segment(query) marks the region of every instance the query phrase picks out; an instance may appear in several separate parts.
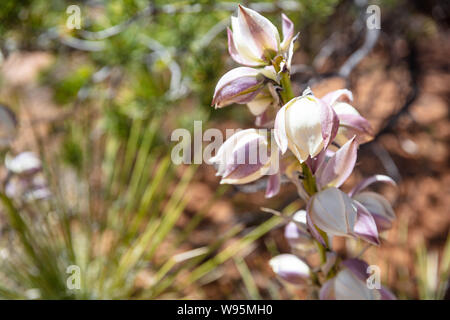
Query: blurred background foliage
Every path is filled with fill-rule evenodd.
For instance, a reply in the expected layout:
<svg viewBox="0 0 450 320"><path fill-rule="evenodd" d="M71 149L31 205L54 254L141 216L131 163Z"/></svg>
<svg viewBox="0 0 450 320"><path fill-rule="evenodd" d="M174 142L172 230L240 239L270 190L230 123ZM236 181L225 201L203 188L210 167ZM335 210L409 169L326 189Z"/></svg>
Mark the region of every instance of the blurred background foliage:
<svg viewBox="0 0 450 320"><path fill-rule="evenodd" d="M16 153L31 149L40 155L53 197L51 201L26 203L21 199L2 198L3 206L1 228L0 296L7 298L243 298L283 298L296 296L292 290L281 293L281 286L267 270L267 257L283 250L278 233L262 237L281 224L280 219L259 212L260 202L252 200L250 208L246 194L236 200L235 189L217 186L213 171L203 166L194 174L195 168L176 167L170 164L170 134L175 127L193 130L193 120L199 120L208 126L220 126L229 120L234 127L245 127L253 122L246 108L230 107L215 112L211 106L211 100L218 78L235 65L227 55L226 30L238 1L93 0L89 1L31 0L26 1L2 0L0 12L0 64L6 64L19 54L14 68L0 77L1 101L18 114L21 133L9 152ZM334 76L339 67L364 41L364 23L360 21L368 1L310 0L242 1L281 26L281 11L287 14L300 32L300 49L295 59L299 72L296 76L297 90ZM404 66L407 74L408 60L421 38L431 37L448 28L448 3L437 1L380 0L374 2L382 7L383 27L380 49L388 52L387 57L372 59L356 77L345 79L344 86L359 87L356 79L374 70L389 70ZM439 282L439 295L426 284L432 280L421 279L419 290L401 285L394 288L402 297L442 298L448 273L448 255L450 245L447 245ZM259 211L225 222L208 215L224 193L240 211ZM72 264L81 265L83 272L83 290L68 291L65 284L68 276L65 269ZM213 195L199 207L189 205L196 197L188 192L198 181L210 183ZM37 64L38 73L31 81L20 67L27 53L44 53ZM81 29L68 29L66 8L75 4L81 9ZM422 270L440 264L427 256L427 246L422 246L417 254L417 262ZM276 209L293 199L288 191L285 197L272 203ZM402 83L410 84L418 69L416 64L410 70L411 77L399 78ZM226 282L230 278L238 278L239 288L237 295ZM295 202L285 210L290 214L299 208L299 203ZM226 262L232 264L232 277L222 267ZM203 228L210 228L214 236L202 237ZM380 132L393 132L392 126L379 126ZM259 256L250 260L244 258L256 252ZM32 109L29 103L43 100ZM409 98L403 94L399 106ZM326 62L318 62L317 56L325 57ZM191 236L198 230L200 240ZM327 43L334 44L328 53ZM42 100L42 92L50 96ZM225 227L212 227L216 223Z"/></svg>

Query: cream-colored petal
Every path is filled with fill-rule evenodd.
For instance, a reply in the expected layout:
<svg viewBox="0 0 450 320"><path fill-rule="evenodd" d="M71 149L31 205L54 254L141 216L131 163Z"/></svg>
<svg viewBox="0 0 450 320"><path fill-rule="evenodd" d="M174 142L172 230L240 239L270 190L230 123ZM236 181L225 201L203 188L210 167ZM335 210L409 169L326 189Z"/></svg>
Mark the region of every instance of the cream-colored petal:
<svg viewBox="0 0 450 320"><path fill-rule="evenodd" d="M314 156L318 154L323 148L323 141L320 114L320 110L315 100L308 97L303 97L290 105L286 110L286 130L288 137L292 144L296 146L297 152L294 148L290 149L295 153L299 152L300 156L299 161L305 161L309 155Z"/></svg>
<svg viewBox="0 0 450 320"><path fill-rule="evenodd" d="M240 22L238 18L232 16L231 20L233 35L236 51L247 60L255 61L261 64L264 64L263 56L263 52L262 48L257 46L254 41L248 29L242 27Z"/></svg>

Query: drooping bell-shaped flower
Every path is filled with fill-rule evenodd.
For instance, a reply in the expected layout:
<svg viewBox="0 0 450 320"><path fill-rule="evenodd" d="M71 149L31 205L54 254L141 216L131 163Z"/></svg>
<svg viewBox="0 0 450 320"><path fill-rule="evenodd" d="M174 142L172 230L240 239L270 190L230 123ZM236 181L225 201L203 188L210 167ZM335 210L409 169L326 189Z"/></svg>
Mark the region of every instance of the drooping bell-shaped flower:
<svg viewBox="0 0 450 320"><path fill-rule="evenodd" d="M265 175L275 175L278 171L278 150L270 150L270 155L268 155L269 151L269 142L264 130L248 129L237 132L225 141L218 151L215 157L211 158L210 161L217 166L217 175L222 177L221 184L245 184L256 180ZM276 189L276 185L271 187Z"/></svg>
<svg viewBox="0 0 450 320"><path fill-rule="evenodd" d="M349 104L353 99L352 93L346 89L341 89L329 93L321 99L323 101L334 109L339 119L339 129L334 141L338 144L341 145L345 144L348 140L356 136L356 141L361 144L371 141L373 138L373 131L369 122L363 117L360 114L353 106Z"/></svg>
<svg viewBox="0 0 450 320"><path fill-rule="evenodd" d="M337 132L338 126L338 120L336 115L330 107L314 96L310 90L306 90L304 95L293 99L287 103L278 111L275 121L275 139L282 153L286 152L288 147L301 163L306 161L308 157L314 157L320 153L324 148L328 147L329 143L333 140Z"/></svg>
<svg viewBox="0 0 450 320"><path fill-rule="evenodd" d="M343 269L332 279L325 283L321 290L320 294L320 298L324 300L328 300L332 299L339 300L379 300L379 295L378 291L369 289L364 281L362 281L355 276L351 271L347 269Z"/></svg>
<svg viewBox="0 0 450 320"><path fill-rule="evenodd" d="M342 268L335 277L324 283L319 293L319 299L324 300L395 300L396 298L388 289L381 285L379 288L369 288L367 283L368 273L368 264L362 260L356 259L349 259L342 262L341 266Z"/></svg>
<svg viewBox="0 0 450 320"><path fill-rule="evenodd" d="M353 236L353 232L357 217L357 212L355 207L352 202L351 198L345 193L334 187L331 187L314 194L311 198L308 204L308 217L313 224L328 234L336 236ZM313 230L310 230L316 238L318 237Z"/></svg>
<svg viewBox="0 0 450 320"><path fill-rule="evenodd" d="M296 285L303 284L309 279L310 273L310 269L308 265L302 260L296 256L292 254L281 254L276 256L269 261L269 263L274 273L284 280L288 282Z"/></svg>
<svg viewBox="0 0 450 320"><path fill-rule="evenodd" d="M276 74L272 67L268 67L260 69L256 69L247 67L238 67L227 72L217 83L212 103L217 109L234 103L245 104L251 102L263 88L268 79L276 80Z"/></svg>
<svg viewBox="0 0 450 320"><path fill-rule="evenodd" d="M228 28L228 46L231 57L238 63L247 66L261 66L270 64L270 60L280 51L280 38L278 30L269 20L253 10L240 5L239 6L237 17L231 17L232 31Z"/></svg>

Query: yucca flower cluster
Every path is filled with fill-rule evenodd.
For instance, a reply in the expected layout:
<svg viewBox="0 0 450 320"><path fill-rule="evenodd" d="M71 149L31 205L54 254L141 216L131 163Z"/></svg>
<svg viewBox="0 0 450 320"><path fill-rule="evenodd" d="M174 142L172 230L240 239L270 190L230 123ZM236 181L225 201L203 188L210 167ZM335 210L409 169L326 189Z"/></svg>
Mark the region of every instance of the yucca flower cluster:
<svg viewBox="0 0 450 320"><path fill-rule="evenodd" d="M299 195L307 204L305 209L294 214L285 228L285 236L294 251L302 255L282 254L269 261L273 271L283 280L296 285L307 286L321 299L395 299L385 287L369 288L366 282L369 275L367 263L356 258L342 260L332 248L333 236L359 238L373 245L380 245L380 233L389 229L395 217L392 207L383 196L365 189L375 182L396 183L385 175L376 175L362 181L347 194L339 189L355 168L358 146L373 139L373 132L369 123L352 105L353 97L349 90L343 89L331 92L319 99L308 87L299 97L293 94L290 79L291 60L298 37L294 30L294 24L286 15L282 15L282 41L277 28L267 19L252 9L239 6L237 17L231 17L232 30L228 29L228 47L231 57L242 66L229 71L219 80L214 93L213 104L217 109L234 103L247 105L251 113L256 116L256 126L273 129L271 135L257 129L248 129L238 132L225 141L211 161L216 167L222 183L245 184L267 176L266 198L274 196L279 192L282 175L296 186ZM310 266L304 257L316 251L320 254L321 262L320 266ZM267 150L270 145L270 156L257 152L252 162L236 159L251 159L253 150Z"/></svg>

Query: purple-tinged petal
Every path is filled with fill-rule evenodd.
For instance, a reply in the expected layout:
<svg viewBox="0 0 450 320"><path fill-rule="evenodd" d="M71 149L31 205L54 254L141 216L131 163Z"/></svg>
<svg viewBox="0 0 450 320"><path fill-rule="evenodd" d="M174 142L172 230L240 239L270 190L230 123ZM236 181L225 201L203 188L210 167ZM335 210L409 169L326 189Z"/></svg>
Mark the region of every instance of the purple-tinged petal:
<svg viewBox="0 0 450 320"><path fill-rule="evenodd" d="M278 31L276 27L266 18L255 11L251 9L245 7L241 5L238 5L238 18L240 29L242 33L242 37L247 35L252 38L247 41L253 41L256 46L264 53L267 50L277 52L279 48L280 44L280 40Z"/></svg>
<svg viewBox="0 0 450 320"><path fill-rule="evenodd" d="M356 194L360 192L362 190L366 188L370 185L376 182L385 182L390 184L394 186L396 186L396 184L394 180L388 176L384 175L375 175L365 179L362 181L357 185L349 192L349 196L351 197Z"/></svg>
<svg viewBox="0 0 450 320"><path fill-rule="evenodd" d="M320 107L320 115L322 135L324 142L324 148L325 150L334 139L336 135L339 128L339 119L335 111L330 106L319 99L318 103Z"/></svg>
<svg viewBox="0 0 450 320"><path fill-rule="evenodd" d="M336 300L334 290L334 286L335 278L332 278L324 283L321 288L319 292L319 299L322 300Z"/></svg>
<svg viewBox="0 0 450 320"><path fill-rule="evenodd" d="M271 198L276 195L277 195L280 189L281 183L281 176L280 172L277 173L269 176L266 190L265 197L267 198Z"/></svg>
<svg viewBox="0 0 450 320"><path fill-rule="evenodd" d="M255 129L245 129L237 132L224 142L217 152L216 156L212 157L209 161L217 167L217 175L222 177L221 184L225 183L230 184L242 184L254 181L265 175L268 175L275 157L273 154L269 157L264 154L267 150L268 144L266 135L262 134ZM274 169L271 173L277 173Z"/></svg>
<svg viewBox="0 0 450 320"><path fill-rule="evenodd" d="M327 161L322 163L322 164L318 169L316 175L318 184L322 188L328 185L331 186L338 187L342 185L352 172L356 162L357 156L357 151L358 145L354 137L343 146Z"/></svg>
<svg viewBox="0 0 450 320"><path fill-rule="evenodd" d="M353 101L353 97L352 92L347 89L340 89L335 91L334 91L327 94L323 97L320 99L323 101L328 105L331 106L337 101L345 101L349 102Z"/></svg>
<svg viewBox="0 0 450 320"><path fill-rule="evenodd" d="M390 204L383 196L374 192L367 191L365 192L361 192L355 195L354 195L353 199L358 201L360 203L370 212L374 219L376 223L379 232L381 232L390 229L392 226L392 222L395 218L395 213Z"/></svg>
<svg viewBox="0 0 450 320"><path fill-rule="evenodd" d="M297 33L292 39L288 45L286 53L284 54L285 56L285 62L286 60L285 68L290 72L291 72L292 60L294 52L295 47L295 43L296 43L299 37L299 33Z"/></svg>
<svg viewBox="0 0 450 320"><path fill-rule="evenodd" d="M228 163L226 168L223 174L223 177L238 179L245 177L255 172L265 165L265 163L262 163L259 155L258 148L260 144L265 142L263 137L259 136L255 136L254 140L250 140L234 149L232 157L230 157L231 161ZM256 151L256 155L255 159L251 159L251 153L255 153Z"/></svg>
<svg viewBox="0 0 450 320"><path fill-rule="evenodd" d="M283 50L284 50L289 46L292 39L294 35L294 24L283 12L282 17L282 26L283 40L281 44L282 51Z"/></svg>
<svg viewBox="0 0 450 320"><path fill-rule="evenodd" d="M376 300L380 296L377 290L373 290L368 288L366 282L358 278L353 272L348 269L344 268L336 275L335 280L334 289L336 300Z"/></svg>
<svg viewBox="0 0 450 320"><path fill-rule="evenodd" d="M381 300L397 300L396 296L388 289L386 287L382 286L381 285L381 289L379 289L380 294L381 296Z"/></svg>
<svg viewBox="0 0 450 320"><path fill-rule="evenodd" d="M367 268L368 270L369 265L364 261L360 259L355 258L351 258L345 260L341 262L343 266L344 266L352 271L357 277L363 281L365 281L368 277Z"/></svg>
<svg viewBox="0 0 450 320"><path fill-rule="evenodd" d="M357 216L357 212L355 208L352 204L352 200L342 191L334 187L330 187L313 194L309 203L308 214L313 224L328 234L332 235L354 237L354 227Z"/></svg>
<svg viewBox="0 0 450 320"><path fill-rule="evenodd" d="M248 59L247 59L239 54L236 48L236 47L233 36L233 32L228 28L227 27L228 45L228 51L233 60L238 63L245 66L252 67L257 67L262 65L262 63Z"/></svg>
<svg viewBox="0 0 450 320"><path fill-rule="evenodd" d="M374 214L372 214L372 216L374 219L377 226L378 232L380 233L384 231L388 230L392 228L392 221L387 218L386 217Z"/></svg>
<svg viewBox="0 0 450 320"><path fill-rule="evenodd" d="M227 170L231 172L226 172L224 175L224 179L242 179L251 175L255 173L261 169L264 165L260 163L256 164L239 164L228 167Z"/></svg>
<svg viewBox="0 0 450 320"><path fill-rule="evenodd" d="M369 122L363 117L359 115L351 114L339 114L338 116L340 123L341 128L345 129L347 138L351 136L356 135L357 142L360 144L366 143L372 140L374 136L373 130Z"/></svg>
<svg viewBox="0 0 450 320"><path fill-rule="evenodd" d="M293 284L304 284L310 275L310 268L306 263L296 256L291 254L281 254L271 259L269 263L274 273L284 280Z"/></svg>
<svg viewBox="0 0 450 320"><path fill-rule="evenodd" d="M359 237L365 240L374 245L379 245L380 243L378 236L378 231L377 226L374 219L368 210L362 205L357 201L353 201L357 209L357 217L356 222L354 226L354 233Z"/></svg>
<svg viewBox="0 0 450 320"><path fill-rule="evenodd" d="M234 103L239 103L244 104L252 101L263 88L265 77L260 72L260 70L246 67L239 67L231 70L221 77L216 86L212 104L219 108Z"/></svg>
<svg viewBox="0 0 450 320"><path fill-rule="evenodd" d="M280 149L283 155L287 150L288 146L288 140L285 125L286 127L285 118L286 110L286 106L285 104L278 112L275 119L274 128L274 134L275 140Z"/></svg>
<svg viewBox="0 0 450 320"><path fill-rule="evenodd" d="M342 262L342 265L349 269L352 273L362 281L366 282L369 275L368 271L369 265L365 261L355 258L350 258L352 259L347 259ZM396 300L396 296L385 287L381 285L381 287L378 291L380 295L381 300Z"/></svg>

